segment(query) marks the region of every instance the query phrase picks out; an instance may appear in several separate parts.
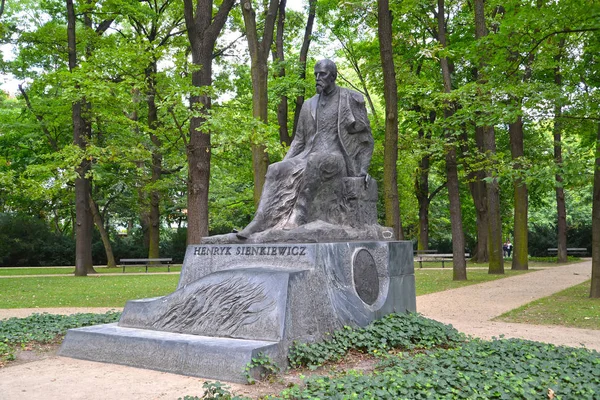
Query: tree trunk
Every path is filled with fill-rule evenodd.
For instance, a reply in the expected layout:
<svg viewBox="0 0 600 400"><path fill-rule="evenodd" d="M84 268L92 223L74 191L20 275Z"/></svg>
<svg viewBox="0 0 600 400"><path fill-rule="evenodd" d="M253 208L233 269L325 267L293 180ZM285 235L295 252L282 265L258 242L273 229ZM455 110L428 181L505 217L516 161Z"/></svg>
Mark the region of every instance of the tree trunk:
<svg viewBox="0 0 600 400"><path fill-rule="evenodd" d="M286 71L284 63L284 39L285 17L286 0L281 0L279 8L275 44L275 48L273 51L273 61L280 64L278 71L275 74L275 76L281 78L286 76ZM291 143L292 139L288 129L288 97L283 94L277 107L277 117L279 128L280 143L285 143L288 147Z"/></svg>
<svg viewBox="0 0 600 400"><path fill-rule="evenodd" d="M488 234L489 268L488 272L491 274L504 274L504 266L502 232L502 223L500 215L499 188L499 184L497 178L493 176L491 169L486 175L492 179L487 184L488 210ZM495 155L496 151L494 127L489 126L483 128L489 131L484 133L484 142L486 153Z"/></svg>
<svg viewBox="0 0 600 400"><path fill-rule="evenodd" d="M208 235L208 204L211 152L211 137L209 133L201 130L205 120L204 113L211 108L211 97L194 95L190 99L190 108L202 110L202 114L191 117L189 131L189 140L187 148L188 168L188 224L187 241L188 245L200 243L201 238ZM212 82L212 50L207 54L197 54L192 63L203 66L192 73L192 82L195 87L202 87L209 86Z"/></svg>
<svg viewBox="0 0 600 400"><path fill-rule="evenodd" d="M563 185L563 179L560 170L562 167L562 142L561 144L562 126L561 118L562 116L562 108L556 99L553 133L554 139L554 159L557 170L555 177L556 182L555 191L556 195L557 217L557 263L563 263L567 262L567 229L566 212L565 197ZM562 76L560 68L561 55L565 42L563 37L559 44L558 53L555 57L556 64L554 79L556 85L560 88L562 85Z"/></svg>
<svg viewBox="0 0 600 400"><path fill-rule="evenodd" d="M518 178L514 182L514 239L512 261L512 270L528 270L528 189L526 184L522 179ZM514 164L514 169L518 171L522 169L519 159L524 156L524 145L523 122L520 115L515 122L509 125L509 133L510 137L511 153Z"/></svg>
<svg viewBox="0 0 600 400"><path fill-rule="evenodd" d="M415 181L415 192L419 207L419 234L417 244L417 250L428 250L429 230L429 220L428 215L430 202L429 195L429 183L428 179L429 173L430 155L424 155L419 162L419 167ZM419 129L419 138L422 139L425 135L423 129Z"/></svg>
<svg viewBox="0 0 600 400"><path fill-rule="evenodd" d="M431 156L429 152L425 152L419 161L419 166L415 182L415 193L419 206L419 231L417 243L417 250L429 250L429 216L428 218L430 204L434 197L446 184L437 188L430 195L429 184L429 173ZM428 122L435 123L436 116L436 112L430 112L429 118L423 118L423 126L418 130L419 141L428 144L431 140L431 131L425 132L424 125ZM420 112L421 110L419 106L415 106L413 110Z"/></svg>
<svg viewBox="0 0 600 400"><path fill-rule="evenodd" d="M487 187L485 181L485 173L482 169L478 169L469 173L467 178L469 182L469 187L471 195L473 199L476 215L476 223L477 243L476 248L471 260L478 263L489 263L488 244L488 212ZM483 129L480 127L475 127L475 134L476 150L481 157L484 157L483 144ZM465 147L464 152L469 151Z"/></svg>
<svg viewBox="0 0 600 400"><path fill-rule="evenodd" d="M301 66L299 78L304 81L306 77L306 64L307 56L310 44L315 17L316 7L316 0L309 0L309 12L305 29L303 41L300 52L299 58L300 66ZM295 135L301 109L304 102L304 92L302 94L296 97L295 104L293 131Z"/></svg>
<svg viewBox="0 0 600 400"><path fill-rule="evenodd" d="M458 173L456 159L456 140L452 132L446 129L445 140L446 138L446 153L445 151L446 164L447 184L449 196L453 254L453 280L467 280L466 262L465 255L465 243L460 202L459 183ZM438 39L442 47L446 47L447 43L446 37L445 22L444 0L438 0L437 20L438 26ZM452 89L452 82L450 69L448 59L443 56L440 60L445 93L451 93ZM446 104L444 111L444 117L447 121L452 115L454 109L451 104Z"/></svg>
<svg viewBox="0 0 600 400"><path fill-rule="evenodd" d="M161 142L156 133L159 126L158 115L158 111L155 100L156 94L155 84L156 84L157 63L154 60L146 70L146 82L147 86L146 93L146 101L148 109L148 123L150 138L153 145L152 150L152 162L151 185L156 184L161 178L162 165ZM157 189L151 189L150 194L150 204L148 226L148 258L159 258L160 224L160 195Z"/></svg>
<svg viewBox="0 0 600 400"><path fill-rule="evenodd" d="M190 109L194 110L195 114L199 111L199 115L195 115L190 119L189 134L189 140L186 147L188 162L188 208L187 212L188 220L188 227L187 244L199 243L202 237L208 235L208 202L211 150L210 132L201 131L202 125L205 119L204 114L211 108L211 98L206 95L192 95L190 99ZM212 55L216 41L227 19L229 13L236 0L223 0L216 14L213 14L213 0L196 0L195 7L193 0L184 0L184 16L189 40L191 45L192 63L200 68L192 72L192 84L196 87L206 87L212 85Z"/></svg>
<svg viewBox="0 0 600 400"><path fill-rule="evenodd" d="M268 76L268 67L265 61L264 65L253 67L252 75L253 87L253 116L264 123L268 124L268 96L267 92ZM258 206L262 192L269 163L269 156L265 145L258 143L252 143L252 153L254 184L254 203L256 208Z"/></svg>
<svg viewBox="0 0 600 400"><path fill-rule="evenodd" d="M499 183L493 172L494 157L496 153L495 131L493 126L483 126L483 139L484 151L488 159L489 165L486 172L487 183L488 211L488 240L489 262L489 274L504 274L504 269L502 230L502 225L500 212L499 189ZM474 7L475 31L475 38L479 40L488 34L485 21L484 4L484 0L474 0ZM483 68L485 63L481 60L477 74L479 83L485 83Z"/></svg>
<svg viewBox="0 0 600 400"><path fill-rule="evenodd" d="M90 195L89 200L89 205L93 218L95 224L101 237L107 258L107 267L112 268L116 268L116 264L115 260L114 255L107 230L105 229L103 221L98 209L97 205L94 201Z"/></svg>
<svg viewBox="0 0 600 400"><path fill-rule="evenodd" d="M89 178L86 176L90 169L90 162L85 156L76 169L77 177L75 180L75 195L76 217L75 234L76 242L75 276L87 276L88 272L95 272L93 268L92 253L92 233L93 225L91 212L89 207L90 185ZM89 138L85 122L82 116L82 111L84 108L83 101L80 100L72 104L73 138L73 143L85 152ZM66 0L68 23L67 29L68 45L69 71L73 71L77 66L76 39L76 20L74 8L72 0Z"/></svg>
<svg viewBox="0 0 600 400"><path fill-rule="evenodd" d="M590 298L600 298L600 123L598 123L594 176L592 212L592 270L590 294Z"/></svg>
<svg viewBox="0 0 600 400"><path fill-rule="evenodd" d="M401 219L399 211L398 181L397 172L398 146L398 101L397 86L392 45L392 16L389 6L389 0L378 0L378 24L379 46L383 72L383 82L385 105L385 129L384 152L384 191L385 225L393 228L395 237L399 240L405 240L401 224Z"/></svg>
<svg viewBox="0 0 600 400"><path fill-rule="evenodd" d="M268 93L267 89L268 77L268 67L267 63L271 45L273 41L274 28L279 6L279 0L270 0L266 11L262 35L262 39L259 39L256 20L256 14L252 6L251 0L241 0L241 4L251 62L251 72L253 92L252 96L254 117L264 123L268 123ZM260 143L252 143L253 172L254 176L254 204L258 206L269 162L268 154L264 145Z"/></svg>

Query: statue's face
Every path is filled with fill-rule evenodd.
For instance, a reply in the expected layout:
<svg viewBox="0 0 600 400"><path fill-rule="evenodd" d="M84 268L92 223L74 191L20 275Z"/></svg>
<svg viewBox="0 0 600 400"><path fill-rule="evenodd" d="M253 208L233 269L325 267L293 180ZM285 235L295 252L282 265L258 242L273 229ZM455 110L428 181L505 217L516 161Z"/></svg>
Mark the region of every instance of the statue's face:
<svg viewBox="0 0 600 400"><path fill-rule="evenodd" d="M335 85L335 77L331 68L326 65L322 64L317 64L315 67L316 91L319 94L323 92L328 93L332 90Z"/></svg>

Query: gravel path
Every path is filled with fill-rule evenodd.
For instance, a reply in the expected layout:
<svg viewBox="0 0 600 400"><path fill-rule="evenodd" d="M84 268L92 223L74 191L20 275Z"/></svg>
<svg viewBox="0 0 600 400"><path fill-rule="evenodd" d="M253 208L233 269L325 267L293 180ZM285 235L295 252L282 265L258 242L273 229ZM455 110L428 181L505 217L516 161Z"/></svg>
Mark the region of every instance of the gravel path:
<svg viewBox="0 0 600 400"><path fill-rule="evenodd" d="M591 279L591 260L579 263L556 267L475 285L417 297L417 311L426 316L441 322L451 324L460 331L478 337L489 339L503 335L508 338L520 338L551 343L558 345L583 346L600 351L600 331L550 326L496 322L490 320L506 312L537 299L544 297Z"/></svg>
<svg viewBox="0 0 600 400"><path fill-rule="evenodd" d="M600 331L497 322L489 321L494 317L538 298L547 296L589 279L591 272L591 260L582 263L550 268L518 276L417 297L417 310L426 316L445 323L451 323L459 330L477 337L488 338L501 336L530 339L562 345L577 346L582 344L589 348L600 350ZM122 399L175 399L188 395L202 396L202 379L122 366L71 359L48 354L45 359L13 365L0 370L0 398L4 400L21 399L72 399L101 400ZM48 312L66 314L78 312L105 312L111 308L63 308L59 309L38 309L0 310L0 319L15 316L21 317L36 312ZM235 393L241 395L255 395L254 387L230 384Z"/></svg>

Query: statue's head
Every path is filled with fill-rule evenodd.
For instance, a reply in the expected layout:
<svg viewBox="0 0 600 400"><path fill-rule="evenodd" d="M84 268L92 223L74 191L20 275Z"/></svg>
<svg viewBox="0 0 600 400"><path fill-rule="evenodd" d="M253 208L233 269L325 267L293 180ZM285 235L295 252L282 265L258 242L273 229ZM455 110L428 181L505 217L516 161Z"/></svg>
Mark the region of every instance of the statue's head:
<svg viewBox="0 0 600 400"><path fill-rule="evenodd" d="M316 82L316 90L319 94L323 92L330 93L335 87L335 81L337 77L337 69L336 64L332 61L328 59L324 59L317 62L314 69L315 76Z"/></svg>

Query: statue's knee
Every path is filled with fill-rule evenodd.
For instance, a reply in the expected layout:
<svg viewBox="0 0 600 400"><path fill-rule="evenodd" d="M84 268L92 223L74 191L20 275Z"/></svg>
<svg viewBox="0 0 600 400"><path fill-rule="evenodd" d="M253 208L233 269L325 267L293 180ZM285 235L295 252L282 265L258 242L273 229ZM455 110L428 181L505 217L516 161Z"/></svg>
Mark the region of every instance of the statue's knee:
<svg viewBox="0 0 600 400"><path fill-rule="evenodd" d="M278 163L274 163L269 165L267 169L266 178L266 179L273 178L277 179L279 177L281 169L281 164L279 161Z"/></svg>

